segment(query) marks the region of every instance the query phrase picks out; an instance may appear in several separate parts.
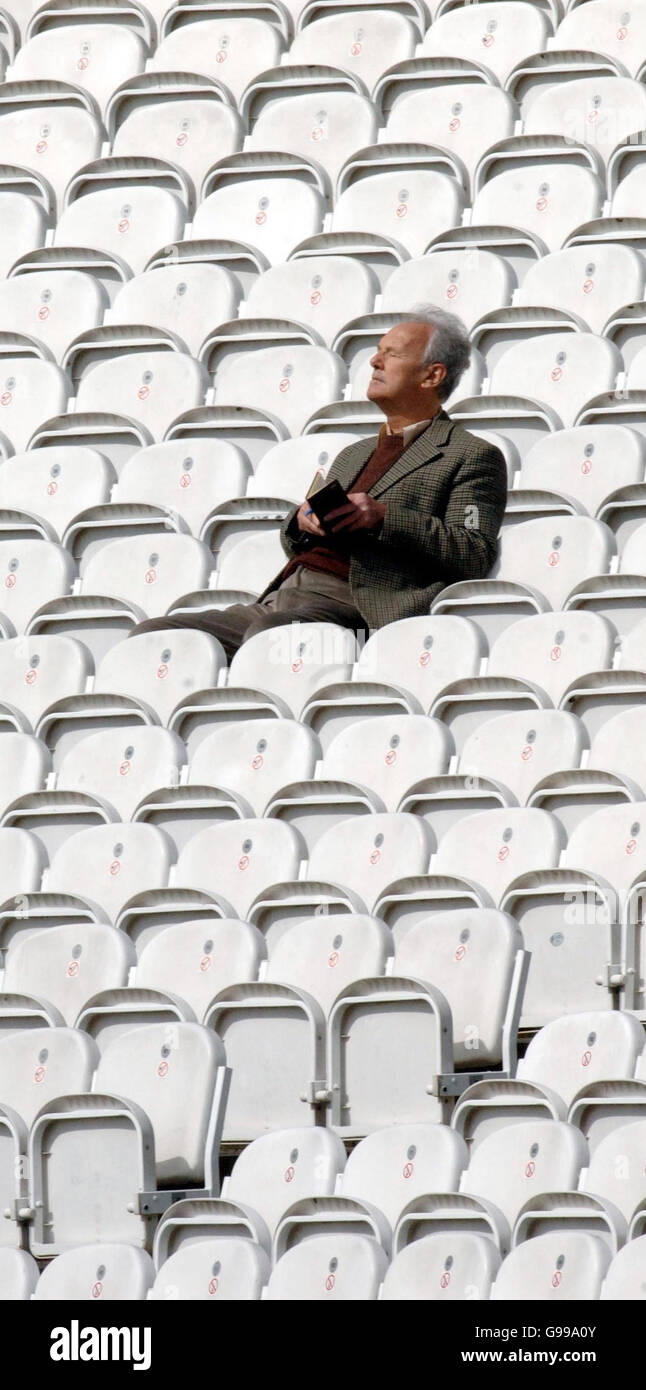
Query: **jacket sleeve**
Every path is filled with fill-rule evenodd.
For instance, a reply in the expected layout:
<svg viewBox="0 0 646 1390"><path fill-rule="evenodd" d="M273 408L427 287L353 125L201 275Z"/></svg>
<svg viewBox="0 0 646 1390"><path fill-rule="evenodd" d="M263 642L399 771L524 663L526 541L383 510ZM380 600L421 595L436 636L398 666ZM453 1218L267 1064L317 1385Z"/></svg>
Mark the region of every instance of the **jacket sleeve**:
<svg viewBox="0 0 646 1390"><path fill-rule="evenodd" d="M486 576L497 555L497 538L505 508L507 492L506 465L502 454L496 447L483 445L483 450L470 455L458 468L443 518L418 508L387 502L385 516L379 539L383 545L414 554L417 564L427 562L430 576L450 582Z"/></svg>
<svg viewBox="0 0 646 1390"><path fill-rule="evenodd" d="M315 536L300 531L296 522L296 517L301 504L299 502L288 514L283 523L280 534L280 538L282 546L289 558L304 552L315 544L321 544L320 539ZM356 443L345 447L336 457L327 474L327 481L331 481L335 477L337 465L344 462L348 454L356 447Z"/></svg>

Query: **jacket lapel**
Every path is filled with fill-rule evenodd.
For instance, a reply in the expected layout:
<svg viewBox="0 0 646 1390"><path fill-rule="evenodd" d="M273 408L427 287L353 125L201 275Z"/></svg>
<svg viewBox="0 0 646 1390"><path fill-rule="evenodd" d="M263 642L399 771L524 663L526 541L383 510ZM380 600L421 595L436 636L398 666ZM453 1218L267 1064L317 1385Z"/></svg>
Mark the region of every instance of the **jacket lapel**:
<svg viewBox="0 0 646 1390"><path fill-rule="evenodd" d="M419 467L428 463L440 455L451 433L453 422L445 412L441 411L428 428L415 438L377 483L370 490L371 496L377 498L408 473Z"/></svg>

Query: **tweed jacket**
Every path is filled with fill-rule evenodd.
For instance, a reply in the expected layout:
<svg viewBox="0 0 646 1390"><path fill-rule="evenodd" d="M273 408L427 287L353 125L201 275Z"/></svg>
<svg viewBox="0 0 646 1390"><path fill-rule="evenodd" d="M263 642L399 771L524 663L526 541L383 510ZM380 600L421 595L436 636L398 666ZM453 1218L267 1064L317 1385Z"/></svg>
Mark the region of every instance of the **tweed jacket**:
<svg viewBox="0 0 646 1390"><path fill-rule="evenodd" d="M440 589L456 581L485 577L497 556L497 538L505 507L507 490L506 467L501 451L462 428L442 409L426 430L416 437L370 490L370 495L386 504L386 514L379 534L354 533L349 578L352 600L371 630L407 616L427 614ZM328 472L327 480L338 479L347 492L378 443L375 436L355 442L341 451ZM280 530L283 547L290 559L320 541L297 530L295 506ZM265 591L266 595L281 582L279 574Z"/></svg>

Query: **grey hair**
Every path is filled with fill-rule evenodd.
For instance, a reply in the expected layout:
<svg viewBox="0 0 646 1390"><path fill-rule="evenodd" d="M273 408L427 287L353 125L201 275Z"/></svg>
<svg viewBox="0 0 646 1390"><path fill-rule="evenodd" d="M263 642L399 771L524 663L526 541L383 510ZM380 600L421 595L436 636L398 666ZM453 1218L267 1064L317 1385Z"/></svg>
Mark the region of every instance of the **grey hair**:
<svg viewBox="0 0 646 1390"><path fill-rule="evenodd" d="M423 366L433 362L444 364L446 368L446 376L438 390L438 395L443 401L452 395L470 362L471 346L468 332L463 322L458 316L432 304L416 304L407 317L407 321L419 322L429 325L429 337L422 361Z"/></svg>

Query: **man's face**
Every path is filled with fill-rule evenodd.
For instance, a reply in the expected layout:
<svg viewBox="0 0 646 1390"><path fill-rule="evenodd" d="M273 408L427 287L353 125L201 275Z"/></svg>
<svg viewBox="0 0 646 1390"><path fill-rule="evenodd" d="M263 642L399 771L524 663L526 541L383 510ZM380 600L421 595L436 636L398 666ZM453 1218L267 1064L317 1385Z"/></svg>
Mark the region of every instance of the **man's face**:
<svg viewBox="0 0 646 1390"><path fill-rule="evenodd" d="M407 322L394 326L383 336L371 361L373 372L367 391L368 399L373 400L383 408L387 406L391 409L405 405L422 390L421 383L429 374L429 365L421 365L428 344L429 328L425 323Z"/></svg>

